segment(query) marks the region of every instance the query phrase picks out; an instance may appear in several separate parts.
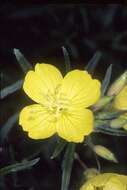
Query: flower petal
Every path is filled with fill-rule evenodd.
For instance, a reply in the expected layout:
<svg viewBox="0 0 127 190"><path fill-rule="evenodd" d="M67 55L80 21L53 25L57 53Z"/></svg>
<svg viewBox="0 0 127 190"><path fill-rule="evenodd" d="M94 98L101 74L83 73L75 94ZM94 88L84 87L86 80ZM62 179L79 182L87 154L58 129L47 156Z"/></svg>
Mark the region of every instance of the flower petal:
<svg viewBox="0 0 127 190"><path fill-rule="evenodd" d="M56 67L49 64L44 64L44 63L42 64L36 64L35 69L35 71L29 71L26 76L25 79L24 83L23 88L27 95L36 102L39 103L43 103L45 101L47 94L51 93L52 95L55 92L56 88L61 82L63 78L60 72Z"/></svg>
<svg viewBox="0 0 127 190"><path fill-rule="evenodd" d="M75 106L79 108L85 107L85 108L92 105L96 103L100 96L101 90L100 91L100 86L101 86L99 81L97 80L92 79L90 75L87 72L87 71L74 70L70 72L64 77L63 82L61 88L61 94L63 94L71 100L71 106Z"/></svg>
<svg viewBox="0 0 127 190"><path fill-rule="evenodd" d="M125 178L121 178L125 176L116 175L117 176L112 176L108 182L107 183L104 189L105 190L125 190L126 189L126 185L124 179Z"/></svg>
<svg viewBox="0 0 127 190"><path fill-rule="evenodd" d="M104 174L100 174L90 179L86 182L83 185L80 189L81 190L92 190L96 189L111 190L124 190L126 189L127 181L127 176L123 175L121 175L114 173L102 173Z"/></svg>
<svg viewBox="0 0 127 190"><path fill-rule="evenodd" d="M22 126L23 130L28 132L28 136L34 139L42 139L47 138L53 135L56 131L56 126L55 122L51 122L51 121L53 118L53 116L48 113L46 109L44 109L41 105L37 104L32 105L24 107L22 110L19 117L19 124Z"/></svg>
<svg viewBox="0 0 127 190"><path fill-rule="evenodd" d="M89 135L93 130L93 114L90 110L86 109L81 109L83 110L78 110L68 113L62 114L60 118L58 119L56 129L59 136L66 140L70 142L77 142L75 143L82 142L84 140L84 136Z"/></svg>
<svg viewBox="0 0 127 190"><path fill-rule="evenodd" d="M114 106L114 108L121 110L127 110L127 85L126 85L115 98L113 106Z"/></svg>

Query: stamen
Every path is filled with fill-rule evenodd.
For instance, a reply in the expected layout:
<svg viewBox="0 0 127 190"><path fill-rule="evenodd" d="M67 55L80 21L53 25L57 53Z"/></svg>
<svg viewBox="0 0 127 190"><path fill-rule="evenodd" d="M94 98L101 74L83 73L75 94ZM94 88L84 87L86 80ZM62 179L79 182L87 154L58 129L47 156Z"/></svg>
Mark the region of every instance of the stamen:
<svg viewBox="0 0 127 190"><path fill-rule="evenodd" d="M55 90L54 93L54 94L48 90L46 94L44 95L43 93L43 97L44 96L46 101L45 102L43 105L46 109L50 111L50 112L53 116L54 120L53 118L52 121L56 121L58 117L62 114L64 114L67 110L69 106L70 102L66 96L65 94L61 93L60 94L60 89L61 85L58 85Z"/></svg>

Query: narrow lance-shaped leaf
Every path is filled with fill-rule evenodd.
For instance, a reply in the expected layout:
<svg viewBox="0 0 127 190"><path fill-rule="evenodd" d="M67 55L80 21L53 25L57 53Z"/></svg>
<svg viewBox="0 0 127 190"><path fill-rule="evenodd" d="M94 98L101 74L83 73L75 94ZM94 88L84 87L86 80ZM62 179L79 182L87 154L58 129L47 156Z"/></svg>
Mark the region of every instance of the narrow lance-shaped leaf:
<svg viewBox="0 0 127 190"><path fill-rule="evenodd" d="M66 48L63 46L62 48L65 62L66 72L66 73L70 71L71 69L71 67L69 55Z"/></svg>
<svg viewBox="0 0 127 190"><path fill-rule="evenodd" d="M102 90L102 97L104 95L109 85L111 77L112 71L112 63L108 68L106 72L105 76L102 83L102 87L101 92Z"/></svg>
<svg viewBox="0 0 127 190"><path fill-rule="evenodd" d="M66 141L62 140L60 140L60 141L56 146L54 151L51 157L51 159L53 159L57 157L63 150L65 146L67 143Z"/></svg>
<svg viewBox="0 0 127 190"><path fill-rule="evenodd" d="M5 175L10 173L19 171L23 170L28 169L37 163L40 159L41 158L36 158L36 159L28 161L29 160L24 160L20 163L13 164L0 169L0 175Z"/></svg>
<svg viewBox="0 0 127 190"><path fill-rule="evenodd" d="M76 145L73 143L69 143L66 150L64 158L62 165L62 181L61 190L68 190L70 179L72 167L74 158L75 149Z"/></svg>
<svg viewBox="0 0 127 190"><path fill-rule="evenodd" d="M20 89L21 89L23 82L23 80L19 80L14 83L6 87L1 90L1 99L2 99L15 92Z"/></svg>
<svg viewBox="0 0 127 190"><path fill-rule="evenodd" d="M0 131L0 142L2 143L7 136L11 129L14 125L16 122L18 118L18 114L20 113L16 113L10 117L2 127Z"/></svg>
<svg viewBox="0 0 127 190"><path fill-rule="evenodd" d="M41 158L37 158L35 159L30 161L26 160L25 160L20 163L18 163L6 166L6 167L0 169L0 175L2 175L2 176L10 173L19 171L23 170L28 169L37 163L40 159Z"/></svg>
<svg viewBox="0 0 127 190"><path fill-rule="evenodd" d="M98 63L102 55L103 54L99 51L97 51L93 56L88 63L85 68L85 70L89 71L89 73L93 74L94 70Z"/></svg>
<svg viewBox="0 0 127 190"><path fill-rule="evenodd" d="M20 51L19 49L14 49L14 53L18 62L24 73L25 73L29 70L33 68L32 67L31 65Z"/></svg>
<svg viewBox="0 0 127 190"><path fill-rule="evenodd" d="M72 43L72 40L71 42L68 38L68 40L66 40L66 44L69 49L70 49L71 55L74 59L78 59L79 54L76 46L74 46L76 45Z"/></svg>
<svg viewBox="0 0 127 190"><path fill-rule="evenodd" d="M127 136L127 132L119 129L114 129L110 127L109 127L106 125L98 125L94 128L94 132L101 133L114 136Z"/></svg>
<svg viewBox="0 0 127 190"><path fill-rule="evenodd" d="M107 106L113 101L114 97L115 96L102 96L104 97L100 98L100 100L95 104L94 105L92 108L94 111L97 111L106 107Z"/></svg>
<svg viewBox="0 0 127 190"><path fill-rule="evenodd" d="M121 115L121 111L116 111L108 112L110 111L107 111L103 112L99 112L95 117L96 119L100 119L105 120L114 119Z"/></svg>

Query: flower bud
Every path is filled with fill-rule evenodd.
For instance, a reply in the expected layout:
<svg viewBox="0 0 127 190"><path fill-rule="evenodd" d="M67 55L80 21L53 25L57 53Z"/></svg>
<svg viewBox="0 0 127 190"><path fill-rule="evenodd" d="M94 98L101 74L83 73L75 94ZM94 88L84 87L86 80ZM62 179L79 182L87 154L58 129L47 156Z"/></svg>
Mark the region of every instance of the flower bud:
<svg viewBox="0 0 127 190"><path fill-rule="evenodd" d="M127 110L127 85L125 85L121 91L120 91L118 95L116 95L116 96L113 103L113 107L118 110Z"/></svg>
<svg viewBox="0 0 127 190"><path fill-rule="evenodd" d="M117 95L127 83L127 71L126 71L112 84L107 93L108 96Z"/></svg>
<svg viewBox="0 0 127 190"><path fill-rule="evenodd" d="M110 118L110 120L118 117L121 113L120 111L112 111L114 112L104 111L106 112L101 112L96 115L95 118L98 120L109 120Z"/></svg>
<svg viewBox="0 0 127 190"><path fill-rule="evenodd" d="M94 152L99 156L105 159L113 162L118 163L118 162L115 156L110 150L103 146L99 145L95 145L94 148Z"/></svg>
<svg viewBox="0 0 127 190"><path fill-rule="evenodd" d="M99 171L95 168L90 168L86 170L85 170L84 174L86 179L87 179L87 180L92 178L99 174Z"/></svg>
<svg viewBox="0 0 127 190"><path fill-rule="evenodd" d="M119 116L118 118L114 119L110 122L110 127L115 128L120 128L124 126L126 124L127 120L124 115Z"/></svg>
<svg viewBox="0 0 127 190"><path fill-rule="evenodd" d="M106 96L102 97L93 107L93 110L96 111L101 109L107 105L113 100L114 96Z"/></svg>
<svg viewBox="0 0 127 190"><path fill-rule="evenodd" d="M123 127L127 132L127 122Z"/></svg>

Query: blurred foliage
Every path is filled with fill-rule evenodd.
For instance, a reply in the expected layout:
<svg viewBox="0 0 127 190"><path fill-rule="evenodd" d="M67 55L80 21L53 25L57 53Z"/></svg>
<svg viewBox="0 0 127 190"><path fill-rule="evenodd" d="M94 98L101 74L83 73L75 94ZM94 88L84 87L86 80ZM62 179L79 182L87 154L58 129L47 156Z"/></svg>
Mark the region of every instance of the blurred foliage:
<svg viewBox="0 0 127 190"><path fill-rule="evenodd" d="M0 189L3 190L51 190L59 190L61 185L62 170L61 166L65 150L63 145L61 153L56 159L50 159L58 142L56 136L50 139L39 141L34 141L28 138L21 129L16 121L18 118L17 114L25 105L30 104L30 101L21 89L22 81L29 64L28 63L24 71L21 66L17 61L13 51L14 48L19 49L25 56L31 65L30 67L34 66L36 62L45 62L56 65L65 74L64 56L68 51L72 69L77 68L83 69L89 66L92 62L96 58L98 64L93 75L103 81L106 70L112 64L112 77L109 71L105 78L107 81L111 76L111 82L127 68L127 7L121 4L107 4L103 5L87 4L45 4L38 1L21 2L5 0L0 2L0 23L1 29L0 36L1 78L1 95L2 101L1 105L0 154L0 164L1 168L21 161L25 159L28 160L40 157L40 161L29 170L17 171L16 173L0 177ZM118 164L108 162L100 158L101 168L103 172L109 171L127 174L127 154L126 152L127 138L123 136L119 137L96 133L92 135L93 144L99 144L111 148L119 160ZM77 190L83 174L84 170L78 161L74 160L69 190ZM91 159L96 155L86 146L81 147L79 143L75 150L79 153L81 159L90 167L97 167L96 159ZM104 82L105 90L107 88ZM9 90L10 94L7 93Z"/></svg>

